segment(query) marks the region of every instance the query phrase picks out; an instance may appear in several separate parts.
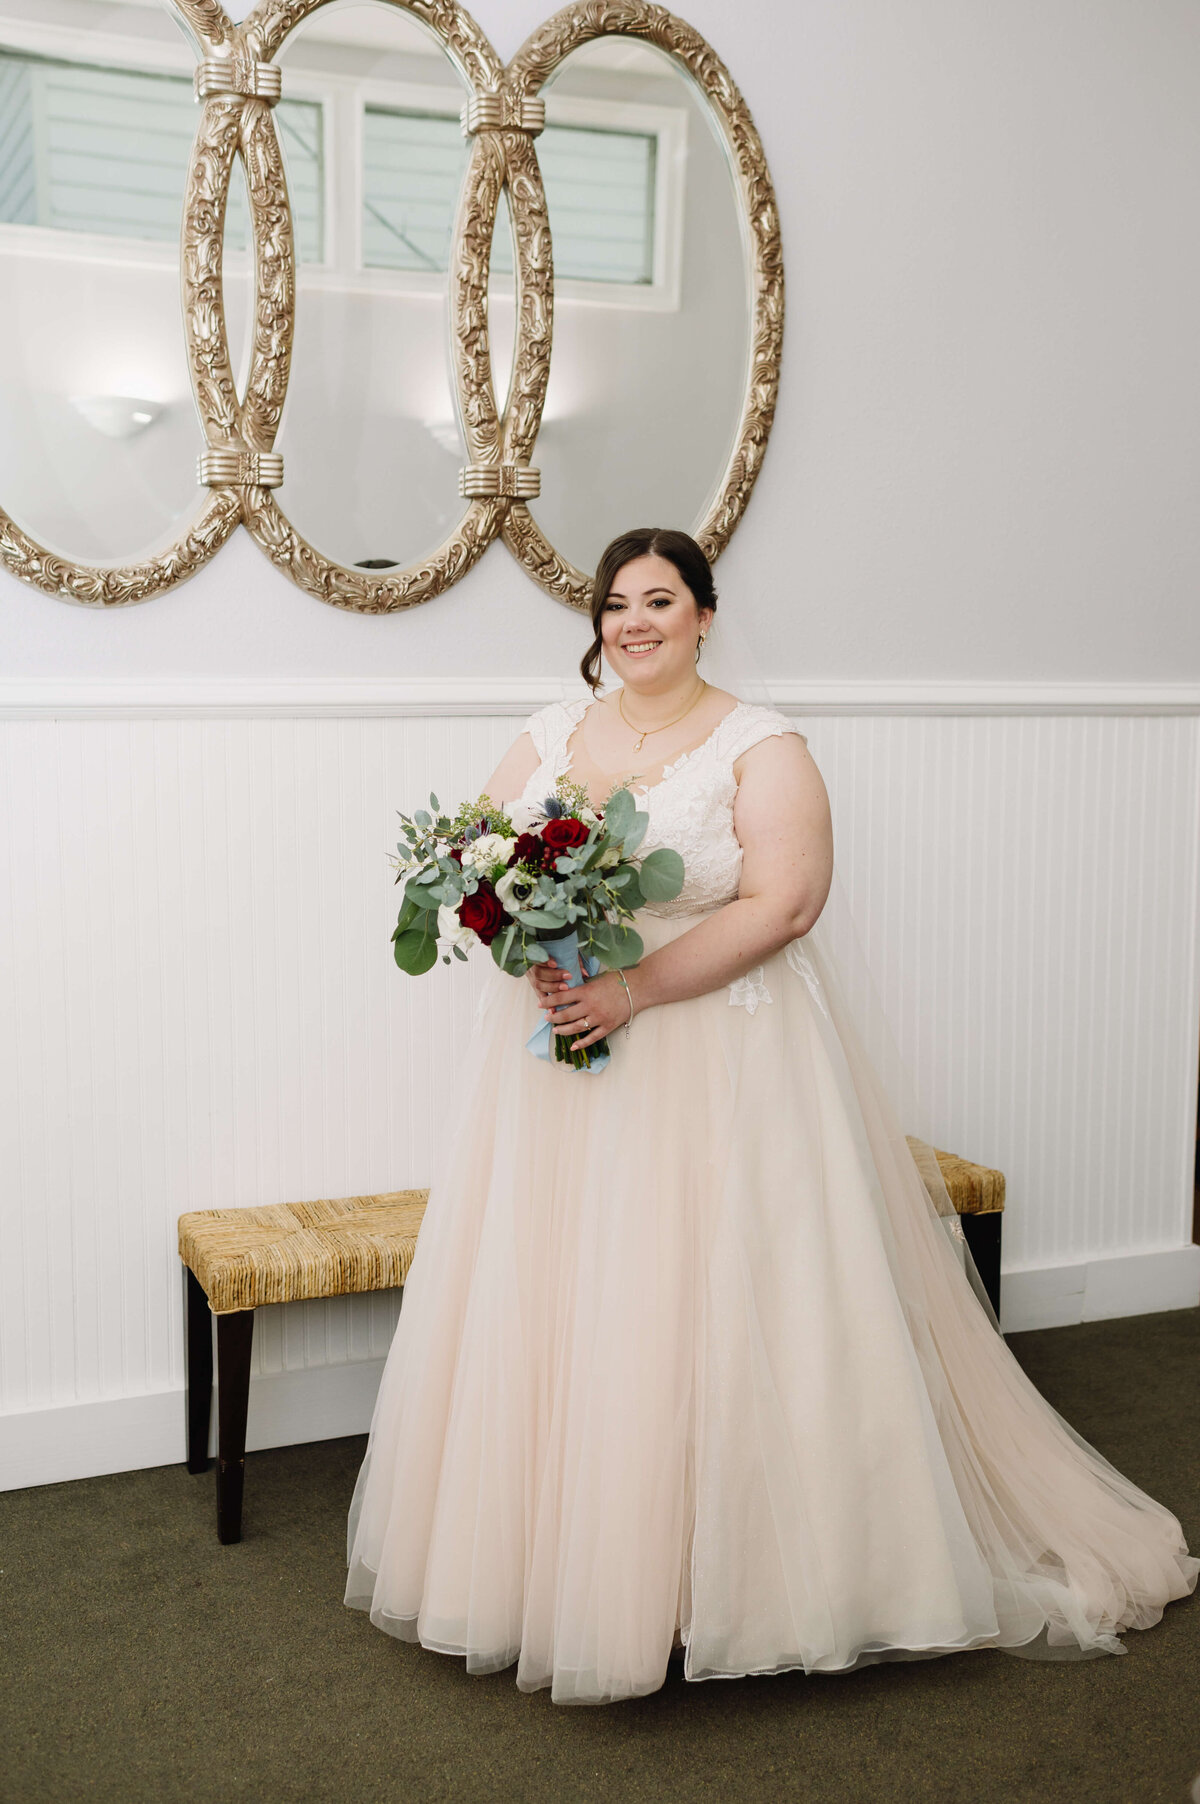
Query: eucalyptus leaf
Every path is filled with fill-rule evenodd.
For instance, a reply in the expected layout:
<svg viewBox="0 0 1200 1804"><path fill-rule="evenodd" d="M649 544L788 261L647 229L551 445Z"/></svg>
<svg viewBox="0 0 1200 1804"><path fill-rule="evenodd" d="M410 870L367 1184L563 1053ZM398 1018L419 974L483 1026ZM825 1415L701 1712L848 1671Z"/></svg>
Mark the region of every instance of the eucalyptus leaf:
<svg viewBox="0 0 1200 1804"><path fill-rule="evenodd" d="M633 822L629 829L625 833L623 841L623 851L625 857L630 857L642 843L649 826L649 813L639 811L635 814Z"/></svg>
<svg viewBox="0 0 1200 1804"><path fill-rule="evenodd" d="M628 880L623 883L619 892L621 907L632 912L643 907L646 900L639 879L638 871L630 866L630 874ZM612 881L611 875L609 879L610 885Z"/></svg>
<svg viewBox="0 0 1200 1804"><path fill-rule="evenodd" d="M417 825L426 828L430 827L432 823L431 817L426 810L418 810L413 817Z"/></svg>
<svg viewBox="0 0 1200 1804"><path fill-rule="evenodd" d="M627 789L618 789L609 800L604 813L604 826L609 837L614 840L622 840L631 825L636 811L633 797Z"/></svg>
<svg viewBox="0 0 1200 1804"><path fill-rule="evenodd" d="M566 913L565 906L561 905L554 909L528 909L522 912L521 920L524 927L538 931L554 930L561 931L566 924Z"/></svg>
<svg viewBox="0 0 1200 1804"><path fill-rule="evenodd" d="M467 954L459 945L454 945L453 950L454 956L463 962L469 962Z"/></svg>
<svg viewBox="0 0 1200 1804"><path fill-rule="evenodd" d="M438 957L436 935L417 929L410 929L398 935L394 943L394 955L396 964L409 975L420 975L432 968Z"/></svg>
<svg viewBox="0 0 1200 1804"><path fill-rule="evenodd" d="M410 879L409 885L405 892L405 903L411 901L419 911L437 910L440 898L426 885L422 884L419 879Z"/></svg>
<svg viewBox="0 0 1200 1804"><path fill-rule="evenodd" d="M618 968L626 968L637 964L643 956L644 944L640 935L632 929L624 926L618 926L613 930L616 943L613 963Z"/></svg>
<svg viewBox="0 0 1200 1804"><path fill-rule="evenodd" d="M647 901L659 902L672 899L678 895L684 880L684 865L679 853L670 848L659 848L646 855L640 866L640 887Z"/></svg>
<svg viewBox="0 0 1200 1804"><path fill-rule="evenodd" d="M397 921L396 933L403 932L414 924L423 911L413 900L406 895L402 902Z"/></svg>
<svg viewBox="0 0 1200 1804"><path fill-rule="evenodd" d="M616 934L617 930L612 924L606 921L602 921L594 926L591 933L591 942L598 955L608 955L614 953L617 945Z"/></svg>

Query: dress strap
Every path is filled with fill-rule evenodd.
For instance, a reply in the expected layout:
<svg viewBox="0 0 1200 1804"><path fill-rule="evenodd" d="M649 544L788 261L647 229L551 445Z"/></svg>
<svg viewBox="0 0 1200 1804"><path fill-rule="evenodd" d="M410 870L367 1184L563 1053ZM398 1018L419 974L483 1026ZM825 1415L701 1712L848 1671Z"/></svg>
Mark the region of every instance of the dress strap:
<svg viewBox="0 0 1200 1804"><path fill-rule="evenodd" d="M570 702L554 701L534 712L525 723L524 729L532 740L542 764L558 765L570 736L588 703L588 697Z"/></svg>
<svg viewBox="0 0 1200 1804"><path fill-rule="evenodd" d="M746 704L730 716L724 732L721 752L726 762L731 764L745 752L766 738L794 732L807 746L807 738L793 722L778 710L759 704Z"/></svg>

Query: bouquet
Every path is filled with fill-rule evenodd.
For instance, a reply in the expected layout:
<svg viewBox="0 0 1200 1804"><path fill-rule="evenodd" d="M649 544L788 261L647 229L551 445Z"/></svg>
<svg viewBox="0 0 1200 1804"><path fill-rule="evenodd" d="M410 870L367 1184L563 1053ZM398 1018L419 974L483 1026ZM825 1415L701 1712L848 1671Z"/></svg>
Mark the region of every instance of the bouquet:
<svg viewBox="0 0 1200 1804"><path fill-rule="evenodd" d="M554 793L537 806L516 802L502 810L485 793L447 817L432 793L429 809L400 815L402 838L397 847L397 881L406 883L393 940L396 965L413 976L429 970L437 960L465 959L474 944L487 945L499 969L518 977L554 957L573 988L603 967L618 969L635 965L643 954L643 941L628 923L644 902L669 900L678 894L685 874L680 854L664 847L634 858L650 822L627 788L618 786L599 811L591 808L581 787L560 777ZM528 1043L531 1051L579 1069L601 1070L611 1056L606 1038L574 1052L545 1022Z"/></svg>

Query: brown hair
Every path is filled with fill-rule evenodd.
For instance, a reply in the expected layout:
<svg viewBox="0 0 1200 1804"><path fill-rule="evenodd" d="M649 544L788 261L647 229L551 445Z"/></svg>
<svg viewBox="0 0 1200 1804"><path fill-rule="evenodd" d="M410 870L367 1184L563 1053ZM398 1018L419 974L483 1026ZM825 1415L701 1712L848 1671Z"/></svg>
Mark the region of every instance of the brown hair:
<svg viewBox="0 0 1200 1804"><path fill-rule="evenodd" d="M591 616L594 638L580 665L582 677L594 691L600 683L602 645L601 622L603 610L619 570L633 559L649 555L661 556L673 564L694 598L697 608L716 609L717 599L710 565L699 544L688 534L678 530L646 527L626 532L613 539L603 552L596 569L591 595Z"/></svg>

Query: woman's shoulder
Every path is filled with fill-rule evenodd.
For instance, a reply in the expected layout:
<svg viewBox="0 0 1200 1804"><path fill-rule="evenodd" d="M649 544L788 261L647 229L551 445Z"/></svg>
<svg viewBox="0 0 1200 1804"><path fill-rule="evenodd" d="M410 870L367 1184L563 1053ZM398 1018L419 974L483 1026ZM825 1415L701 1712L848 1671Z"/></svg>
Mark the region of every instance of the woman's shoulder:
<svg viewBox="0 0 1200 1804"><path fill-rule="evenodd" d="M807 739L793 719L771 705L739 699L735 708L727 714L722 724L725 737L725 754L732 761L766 739L788 734L795 735L807 746Z"/></svg>

